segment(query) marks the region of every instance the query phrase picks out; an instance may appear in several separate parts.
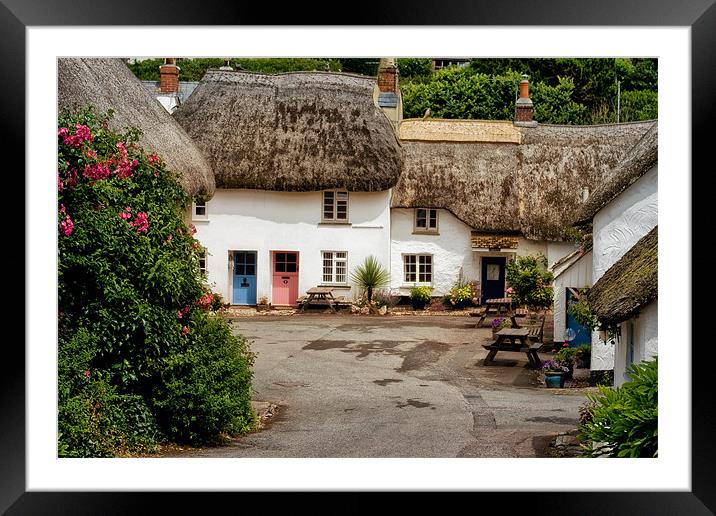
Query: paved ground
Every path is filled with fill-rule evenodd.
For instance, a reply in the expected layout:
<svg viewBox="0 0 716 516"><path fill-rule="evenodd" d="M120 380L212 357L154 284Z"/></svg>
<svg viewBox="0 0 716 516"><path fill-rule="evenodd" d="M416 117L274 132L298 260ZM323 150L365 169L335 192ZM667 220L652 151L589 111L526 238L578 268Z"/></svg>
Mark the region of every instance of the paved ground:
<svg viewBox="0 0 716 516"><path fill-rule="evenodd" d="M487 351L480 346L492 337L490 329L475 329L471 318L435 317L393 317L307 314L289 317L273 316L234 319L233 328L253 341L252 350L258 353L254 370L254 399L278 404L277 413L263 430L240 438L225 446L174 452L165 456L239 457L539 457L549 439L576 426L579 406L586 400L582 389L546 389L540 385L535 372L523 367L528 363L524 353L499 353L492 366L481 365Z"/></svg>

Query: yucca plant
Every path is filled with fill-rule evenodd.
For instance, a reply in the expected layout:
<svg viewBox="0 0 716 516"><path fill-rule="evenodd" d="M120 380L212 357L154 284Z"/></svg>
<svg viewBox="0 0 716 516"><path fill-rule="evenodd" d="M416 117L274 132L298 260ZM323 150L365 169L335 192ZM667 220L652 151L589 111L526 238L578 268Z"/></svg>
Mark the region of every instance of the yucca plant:
<svg viewBox="0 0 716 516"><path fill-rule="evenodd" d="M389 272L383 267L373 255L367 257L363 263L355 268L350 275L351 281L359 287L367 292L368 303L370 304L372 301L373 290L387 286L390 280Z"/></svg>

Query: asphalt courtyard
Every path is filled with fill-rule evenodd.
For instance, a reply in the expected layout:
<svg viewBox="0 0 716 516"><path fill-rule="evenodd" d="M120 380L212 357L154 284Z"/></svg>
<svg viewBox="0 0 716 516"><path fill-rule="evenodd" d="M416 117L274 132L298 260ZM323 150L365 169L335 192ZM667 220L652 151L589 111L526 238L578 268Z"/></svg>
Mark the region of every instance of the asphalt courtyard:
<svg viewBox="0 0 716 516"><path fill-rule="evenodd" d="M239 438L224 446L176 451L164 456L203 457L539 457L551 437L576 427L579 406L587 399L580 389L548 389L539 384L536 373L528 368L525 353L499 353L491 366L481 365L487 351L480 346L493 338L489 328L475 329L473 318L437 316L373 316L305 314L292 316L262 316L237 318L232 321L233 330L248 337L257 356L254 368L254 399L277 405L277 412L261 430Z"/></svg>

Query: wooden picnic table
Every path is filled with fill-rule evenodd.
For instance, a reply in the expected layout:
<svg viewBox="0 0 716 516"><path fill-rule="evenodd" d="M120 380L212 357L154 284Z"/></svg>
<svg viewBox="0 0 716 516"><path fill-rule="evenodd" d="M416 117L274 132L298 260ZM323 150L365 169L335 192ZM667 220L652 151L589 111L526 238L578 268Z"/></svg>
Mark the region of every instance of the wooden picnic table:
<svg viewBox="0 0 716 516"><path fill-rule="evenodd" d="M305 309L313 303L322 305L327 304L331 311L335 313L336 311L334 304L336 300L333 295L333 287L314 287L306 290L306 297L301 304L301 311L305 311Z"/></svg>
<svg viewBox="0 0 716 516"><path fill-rule="evenodd" d="M529 328L505 328L496 333L497 340L494 343L482 346L490 351L484 361L484 365L489 365L499 351L526 352L531 367L542 367L542 362L537 353L543 343L531 341Z"/></svg>
<svg viewBox="0 0 716 516"><path fill-rule="evenodd" d="M496 317L502 314L511 319L513 329L519 327L516 321L515 314L512 308L512 300L509 296L505 298L501 298L487 299L485 302L485 309L481 312L475 313L476 316L480 316L480 318L474 327L479 328L488 316L494 316Z"/></svg>

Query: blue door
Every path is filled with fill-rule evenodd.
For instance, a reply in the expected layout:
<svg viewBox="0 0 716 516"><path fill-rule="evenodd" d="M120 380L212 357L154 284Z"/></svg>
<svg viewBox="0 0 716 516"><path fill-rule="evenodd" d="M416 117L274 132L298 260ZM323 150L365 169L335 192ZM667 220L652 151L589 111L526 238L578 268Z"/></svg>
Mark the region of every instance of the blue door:
<svg viewBox="0 0 716 516"><path fill-rule="evenodd" d="M257 300L256 287L256 252L252 251L239 251L234 253L233 301L233 304L244 305L255 305Z"/></svg>
<svg viewBox="0 0 716 516"><path fill-rule="evenodd" d="M566 328L573 330L575 337L570 343L570 347L578 347L584 344L591 344L591 334L587 328L577 323L567 309L566 317ZM570 288L566 288L566 307L568 308L571 304L576 303L578 299Z"/></svg>
<svg viewBox="0 0 716 516"><path fill-rule="evenodd" d="M482 264L481 287L481 303L484 304L486 299L504 298L505 292L505 266L506 260L502 257L482 257Z"/></svg>

